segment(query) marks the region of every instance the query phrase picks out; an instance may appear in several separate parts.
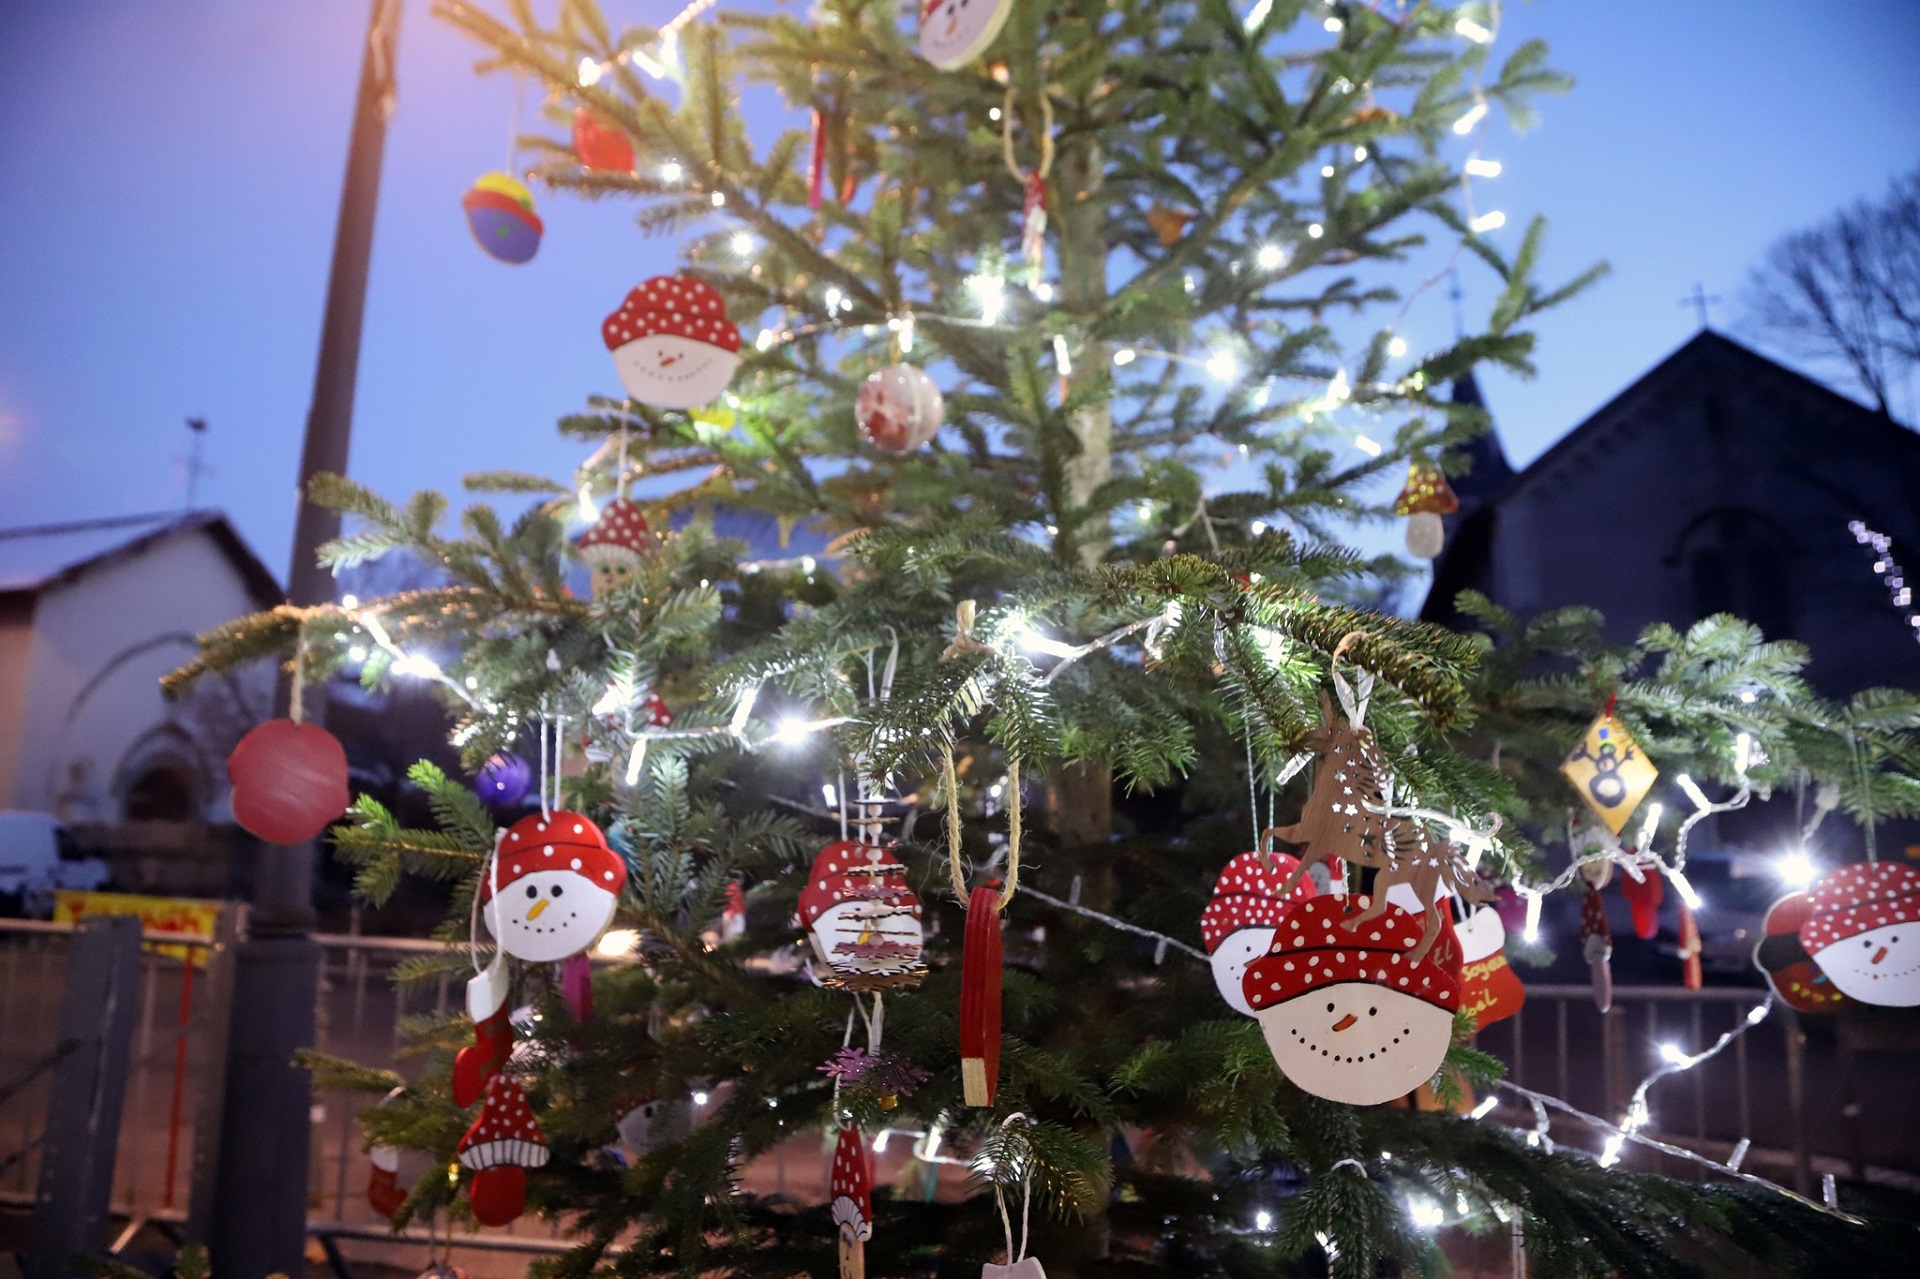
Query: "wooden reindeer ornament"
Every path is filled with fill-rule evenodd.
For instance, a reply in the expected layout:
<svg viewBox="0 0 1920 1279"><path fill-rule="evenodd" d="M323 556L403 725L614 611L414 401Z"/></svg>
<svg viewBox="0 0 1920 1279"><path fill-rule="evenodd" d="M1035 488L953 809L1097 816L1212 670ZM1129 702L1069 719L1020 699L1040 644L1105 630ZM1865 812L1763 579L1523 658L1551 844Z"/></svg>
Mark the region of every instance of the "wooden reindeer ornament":
<svg viewBox="0 0 1920 1279"><path fill-rule="evenodd" d="M1349 862L1376 872L1368 906L1339 925L1352 932L1386 913L1388 889L1405 883L1423 907L1425 922L1422 937L1409 956L1409 963L1421 963L1442 932L1441 899L1449 892L1473 903L1489 901L1491 896L1446 842L1433 840L1420 822L1395 815L1394 781L1369 730L1364 725L1365 691L1357 699L1337 672L1334 677L1346 715L1337 715L1324 689L1321 693L1323 723L1307 735L1307 746L1321 757L1312 790L1296 823L1265 832L1299 846L1299 860L1281 888L1283 898L1315 863Z"/></svg>

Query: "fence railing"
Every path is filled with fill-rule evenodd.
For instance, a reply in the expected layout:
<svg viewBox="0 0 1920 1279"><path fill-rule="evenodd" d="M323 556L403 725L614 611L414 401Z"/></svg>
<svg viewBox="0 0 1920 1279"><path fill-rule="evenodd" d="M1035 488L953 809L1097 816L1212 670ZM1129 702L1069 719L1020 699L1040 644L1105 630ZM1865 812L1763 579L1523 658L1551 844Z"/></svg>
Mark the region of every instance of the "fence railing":
<svg viewBox="0 0 1920 1279"><path fill-rule="evenodd" d="M1908 1058L1888 1068L1896 1078L1884 1081L1828 1037L1809 1040L1804 1023L1778 1009L1716 1058L1662 1082L1652 1095L1650 1132L1720 1159L1745 1137L1753 1141L1747 1167L1804 1189L1813 1169L1836 1166L1859 1173L1917 1148L1903 1084ZM1763 993L1751 988L1616 987L1612 1012L1599 1014L1585 986L1532 985L1522 1012L1481 1032L1479 1045L1506 1061L1513 1081L1617 1121L1638 1081L1657 1068L1663 1043L1694 1054L1745 1017ZM194 964L211 938L147 933L139 971L139 1003L113 1187L114 1208L134 1220L178 1220L188 1199L194 1136L194 1083L213 1038L206 1031L226 1011L208 1006ZM454 975L402 989L391 981L393 966L410 956L443 950L436 941L325 934L316 1046L324 1052L385 1069L399 1063L400 1026L409 1015L449 1010L464 998ZM0 1085L20 1078L58 1045L57 1024L72 926L0 919ZM368 1100L362 1094L317 1093L309 1168L310 1216L316 1227L343 1237L375 1237L386 1229L364 1198L370 1167L362 1150L357 1112ZM44 1075L0 1097L0 1197L18 1202L32 1198L49 1098ZM541 1249L553 1228L529 1219L487 1236L507 1247ZM1586 1135L1556 1130L1554 1140L1579 1144ZM1823 1091L1810 1098L1809 1079Z"/></svg>

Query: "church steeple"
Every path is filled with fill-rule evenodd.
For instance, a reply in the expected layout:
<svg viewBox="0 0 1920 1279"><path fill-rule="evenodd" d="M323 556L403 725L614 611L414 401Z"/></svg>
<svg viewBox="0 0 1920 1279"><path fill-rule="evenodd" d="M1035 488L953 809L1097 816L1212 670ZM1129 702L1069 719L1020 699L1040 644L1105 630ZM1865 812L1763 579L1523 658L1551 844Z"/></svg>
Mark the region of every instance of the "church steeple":
<svg viewBox="0 0 1920 1279"><path fill-rule="evenodd" d="M1504 452L1496 431L1490 428L1459 449L1471 462L1470 472L1451 478L1451 483L1462 504L1463 511L1475 508L1497 498L1515 474ZM1453 380L1450 398L1452 403L1486 410L1486 404L1473 373L1469 372Z"/></svg>

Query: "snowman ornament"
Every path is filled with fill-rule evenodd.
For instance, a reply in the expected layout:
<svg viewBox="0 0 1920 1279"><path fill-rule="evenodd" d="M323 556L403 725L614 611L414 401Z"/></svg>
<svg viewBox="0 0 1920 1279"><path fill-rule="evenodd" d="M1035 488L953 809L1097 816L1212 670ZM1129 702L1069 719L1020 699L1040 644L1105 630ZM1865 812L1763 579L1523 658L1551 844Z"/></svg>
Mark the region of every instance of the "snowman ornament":
<svg viewBox="0 0 1920 1279"><path fill-rule="evenodd" d="M1393 905L1352 932L1341 925L1369 907L1369 897L1324 895L1302 902L1285 914L1272 952L1248 966L1242 987L1279 1067L1294 1084L1317 1096L1353 1105L1378 1105L1405 1095L1432 1078L1445 1061L1461 996L1456 951L1437 946L1417 964L1407 954L1423 940L1422 920Z"/></svg>
<svg viewBox="0 0 1920 1279"><path fill-rule="evenodd" d="M592 821L577 812L557 810L520 819L500 837L489 872L480 889L486 927L504 953L531 963L557 962L586 951L611 922L627 877L625 862L608 845L604 835Z"/></svg>
<svg viewBox="0 0 1920 1279"><path fill-rule="evenodd" d="M815 954L823 967L822 984L860 992L917 986L926 972L922 956L924 940L921 902L906 881L905 868L882 846L844 840L829 844L816 858L807 886L799 898L798 911Z"/></svg>
<svg viewBox="0 0 1920 1279"><path fill-rule="evenodd" d="M728 318L721 297L708 283L690 277L653 277L630 291L620 307L603 321L603 338L629 395L642 403L667 409L690 409L710 402L724 392L740 362L740 333Z"/></svg>
<svg viewBox="0 0 1920 1279"><path fill-rule="evenodd" d="M954 70L965 65L981 55L997 36L1011 13L1012 0L926 0L922 7L919 40L920 56L939 69Z"/></svg>
<svg viewBox="0 0 1920 1279"><path fill-rule="evenodd" d="M1212 897L1202 915L1201 930L1217 989L1228 1004L1244 1016L1256 1015L1244 994L1243 981L1248 965L1272 951L1276 930L1287 910L1315 894L1313 881L1304 875L1289 895L1283 897L1280 889L1298 863L1288 854L1248 852L1238 855L1225 866L1216 880Z"/></svg>
<svg viewBox="0 0 1920 1279"><path fill-rule="evenodd" d="M1822 879L1813 891L1810 914L1798 933L1806 954L1840 993L1863 1003L1893 1007L1920 1007L1920 870L1896 863L1857 863L1843 867Z"/></svg>

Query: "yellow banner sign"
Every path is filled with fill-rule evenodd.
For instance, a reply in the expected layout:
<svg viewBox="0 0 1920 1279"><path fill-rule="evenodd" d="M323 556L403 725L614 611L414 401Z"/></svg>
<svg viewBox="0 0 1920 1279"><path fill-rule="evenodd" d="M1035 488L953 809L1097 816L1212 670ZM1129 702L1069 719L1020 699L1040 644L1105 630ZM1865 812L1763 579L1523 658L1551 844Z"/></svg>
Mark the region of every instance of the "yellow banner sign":
<svg viewBox="0 0 1920 1279"><path fill-rule="evenodd" d="M157 897L105 892L62 890L57 893L53 918L57 922L77 923L90 916L133 916L140 919L144 931L212 935L216 930L222 903L215 901ZM148 949L155 953L204 965L207 955L207 947L148 943Z"/></svg>

